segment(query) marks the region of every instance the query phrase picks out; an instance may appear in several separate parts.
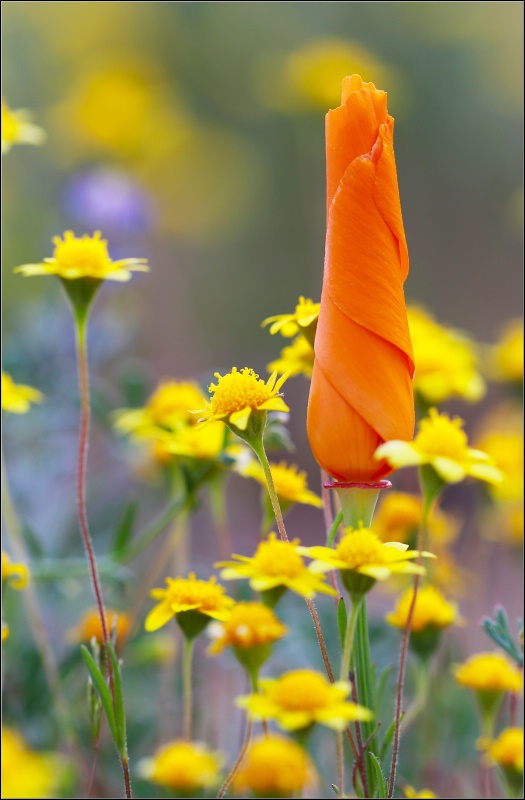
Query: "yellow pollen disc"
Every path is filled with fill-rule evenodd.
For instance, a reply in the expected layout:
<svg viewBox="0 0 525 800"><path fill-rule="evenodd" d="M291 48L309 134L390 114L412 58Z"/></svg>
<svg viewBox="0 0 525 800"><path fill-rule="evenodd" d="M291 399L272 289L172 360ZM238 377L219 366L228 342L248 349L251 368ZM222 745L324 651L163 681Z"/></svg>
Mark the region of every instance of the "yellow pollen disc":
<svg viewBox="0 0 525 800"><path fill-rule="evenodd" d="M439 455L455 459L464 458L467 448L468 437L461 428L463 422L458 417L452 420L445 416L440 416L435 412L430 417L421 421L419 432L414 442L415 447L420 451L434 456Z"/></svg>
<svg viewBox="0 0 525 800"><path fill-rule="evenodd" d="M285 576L289 578L293 578L301 574L305 569L303 561L300 555L296 552L294 543L278 541L272 536L267 542L264 542L259 545L254 557L254 565L259 573L271 576Z"/></svg>
<svg viewBox="0 0 525 800"><path fill-rule="evenodd" d="M298 670L283 676L276 684L273 689L274 694L273 698L279 706L291 711L310 711L330 705L331 699L330 686L322 676L306 670Z"/></svg>
<svg viewBox="0 0 525 800"><path fill-rule="evenodd" d="M271 465L271 470L276 490L278 495L286 499L293 499L297 497L307 490L306 476L306 472L297 472L297 467L293 466L286 466L284 463Z"/></svg>
<svg viewBox="0 0 525 800"><path fill-rule="evenodd" d="M102 278L111 267L111 261L108 254L106 241L100 238L101 234L97 231L92 237L85 235L79 239L70 231L65 231L63 242L59 237L52 238L55 245L53 256L59 269L65 271L70 270L85 271L96 274L100 273Z"/></svg>
<svg viewBox="0 0 525 800"><path fill-rule="evenodd" d="M386 563L386 555L384 546L378 536L366 528L362 528L346 534L336 548L336 555L347 564L349 569L356 569L363 566L383 564Z"/></svg>
<svg viewBox="0 0 525 800"><path fill-rule="evenodd" d="M231 372L224 376L216 375L218 379L217 385L211 383L209 390L213 395L211 402L212 411L215 415L230 414L248 407L252 409L256 408L272 397L272 393L262 379L251 369L243 368L240 372L234 367Z"/></svg>
<svg viewBox="0 0 525 800"><path fill-rule="evenodd" d="M167 591L167 601L179 605L198 605L204 610L213 610L223 605L224 601L224 592L223 587L215 583L213 577L208 581L197 580L192 572L187 580L183 579L177 579L170 582Z"/></svg>

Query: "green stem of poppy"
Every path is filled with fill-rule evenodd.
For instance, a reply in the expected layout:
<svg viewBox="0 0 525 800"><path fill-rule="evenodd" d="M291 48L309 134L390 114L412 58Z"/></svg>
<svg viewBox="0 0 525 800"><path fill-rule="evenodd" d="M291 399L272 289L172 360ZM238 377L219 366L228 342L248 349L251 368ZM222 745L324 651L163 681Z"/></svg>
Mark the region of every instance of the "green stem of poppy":
<svg viewBox="0 0 525 800"><path fill-rule="evenodd" d="M194 640L185 636L184 638L183 665L183 684L184 706L184 738L189 741L191 740L192 730L192 663Z"/></svg>

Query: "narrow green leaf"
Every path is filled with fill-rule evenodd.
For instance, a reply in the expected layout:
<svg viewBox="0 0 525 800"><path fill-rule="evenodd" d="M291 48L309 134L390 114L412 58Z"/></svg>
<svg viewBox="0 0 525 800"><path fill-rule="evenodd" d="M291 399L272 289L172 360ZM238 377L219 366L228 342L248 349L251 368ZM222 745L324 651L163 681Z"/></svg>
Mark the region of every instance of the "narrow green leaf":
<svg viewBox="0 0 525 800"><path fill-rule="evenodd" d="M130 501L125 507L115 531L113 550L114 557L118 557L124 551L130 539L133 532L134 524L139 504L135 501Z"/></svg>
<svg viewBox="0 0 525 800"><path fill-rule="evenodd" d="M334 520L328 534L326 546L330 548L333 544L335 537L340 525L343 520L343 511L340 509Z"/></svg>
<svg viewBox="0 0 525 800"><path fill-rule="evenodd" d="M83 645L80 647L82 656L94 686L98 693L104 709L113 738L118 750L117 737L117 732L112 700L111 693L105 681L103 676L88 649Z"/></svg>
<svg viewBox="0 0 525 800"><path fill-rule="evenodd" d="M108 642L107 648L113 671L113 675L115 695L115 724L117 737L116 742L117 748L120 756L124 758L127 756L126 731L126 721L122 685L120 665L112 642Z"/></svg>
<svg viewBox="0 0 525 800"><path fill-rule="evenodd" d="M378 796L381 798L387 798L387 793L385 790L385 778L383 774L381 763L375 754L369 751L367 754L375 775L377 787L379 794Z"/></svg>
<svg viewBox="0 0 525 800"><path fill-rule="evenodd" d="M380 759L383 760L386 756L393 739L395 728L395 718L386 730L383 738L381 744L379 754Z"/></svg>
<svg viewBox="0 0 525 800"><path fill-rule="evenodd" d="M376 705L378 710L381 709L382 702L387 681L394 669L394 665L389 665L380 674L376 689Z"/></svg>
<svg viewBox="0 0 525 800"><path fill-rule="evenodd" d="M345 603L344 598L340 597L337 608L337 619L340 641L342 651L344 646L347 624L347 612Z"/></svg>

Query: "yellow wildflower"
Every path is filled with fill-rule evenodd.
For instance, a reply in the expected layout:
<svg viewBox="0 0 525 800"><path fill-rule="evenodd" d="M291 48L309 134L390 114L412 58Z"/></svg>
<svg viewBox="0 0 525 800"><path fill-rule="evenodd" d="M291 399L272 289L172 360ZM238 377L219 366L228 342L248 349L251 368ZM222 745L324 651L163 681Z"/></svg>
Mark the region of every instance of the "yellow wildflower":
<svg viewBox="0 0 525 800"><path fill-rule="evenodd" d="M14 383L11 377L8 373L2 372L2 386L1 390L2 396L2 410L14 413L22 414L28 412L32 403L38 403L42 402L44 395L39 391L30 386Z"/></svg>
<svg viewBox="0 0 525 800"><path fill-rule="evenodd" d="M495 380L519 383L523 382L524 366L524 333L523 320L520 318L509 321L503 329L499 342L489 350L489 362L488 367L490 376Z"/></svg>
<svg viewBox="0 0 525 800"><path fill-rule="evenodd" d="M477 441L478 446L491 458L494 463L505 475L505 481L498 485L489 487L490 493L495 499L503 501L523 500L523 479L524 475L523 460L524 453L523 436L523 430L508 430L487 430Z"/></svg>
<svg viewBox="0 0 525 800"><path fill-rule="evenodd" d="M5 726L2 729L2 798L50 798L56 796L57 784L60 778L61 765L60 758L54 754L33 751L28 746L20 734L14 730Z"/></svg>
<svg viewBox="0 0 525 800"><path fill-rule="evenodd" d="M239 371L235 367L224 376L214 373L218 380L217 385L211 384L208 392L213 395L210 402L206 404L205 408L197 412L203 420L222 420L242 432L246 431L251 415L257 412L265 412L270 410L287 412L289 409L278 392L287 378L286 374L277 380L277 373L273 373L266 383L251 369L245 367Z"/></svg>
<svg viewBox="0 0 525 800"><path fill-rule="evenodd" d="M85 611L82 615L77 625L67 633L67 637L70 642L90 642L93 636L100 645L103 641L102 627L99 613L97 608L92 608ZM116 641L117 645L121 644L128 635L130 627L130 619L125 613L111 609L106 609L106 624L110 636L115 629L116 633Z"/></svg>
<svg viewBox="0 0 525 800"><path fill-rule="evenodd" d="M285 337L290 338L294 336L298 333L304 333L311 327L316 327L320 308L320 303L314 303L311 299L300 296L294 312L287 314L278 315L266 318L261 324L262 328L271 323L272 323L269 330L272 335L278 332Z"/></svg>
<svg viewBox="0 0 525 800"><path fill-rule="evenodd" d="M454 672L456 680L462 685L478 691L501 692L519 692L523 684L523 678L519 669L503 655L499 653L482 653L471 656L465 663L456 666Z"/></svg>
<svg viewBox="0 0 525 800"><path fill-rule="evenodd" d="M99 280L109 279L122 282L130 279L133 271L149 272L146 259L131 258L114 261L110 259L107 249L107 241L101 238L101 232L96 230L93 236L85 235L79 238L71 231L65 231L63 240L58 237L53 237L53 242L55 246L53 257L44 259L42 263L26 264L18 267L13 271L22 273L26 276L43 275L55 275L66 280L74 280L84 278Z"/></svg>
<svg viewBox="0 0 525 800"><path fill-rule="evenodd" d="M335 548L320 546L298 548L300 553L316 560L309 567L314 571L322 572L330 570L340 570L343 583L351 595L361 595L369 591L377 580L384 580L397 573L418 574L426 574L423 566L409 562L420 555L418 551L408 550L408 545L397 542L384 542L371 530L362 526L357 529L347 528L344 535ZM435 557L431 554L423 551L422 555L426 557Z"/></svg>
<svg viewBox="0 0 525 800"><path fill-rule="evenodd" d="M312 782L315 776L315 770L305 750L295 742L275 734L253 741L243 762L233 781L234 791L244 797L249 792L260 798L287 798L300 794L308 781Z"/></svg>
<svg viewBox="0 0 525 800"><path fill-rule="evenodd" d="M207 581L197 579L194 572L190 572L187 579L179 578L166 578L167 589L153 589L149 594L155 599L160 601L147 616L145 623L146 631L154 631L166 624L170 620L176 615L179 623L183 622L183 615L189 612L196 612L202 619L203 624L208 622L212 619L223 621L228 618L235 601L226 595L222 586L217 583L214 575Z"/></svg>
<svg viewBox="0 0 525 800"><path fill-rule="evenodd" d="M305 597L311 598L318 592L329 594L335 594L334 590L326 584L323 577L314 573L305 565L300 553L299 540L284 542L277 539L276 534L272 532L267 539L259 544L253 558L233 554L235 561L219 562L215 567L222 567L221 576L224 580L248 578L252 589L261 592L269 591L280 588L289 589Z"/></svg>
<svg viewBox="0 0 525 800"><path fill-rule="evenodd" d="M477 744L480 749L485 751L487 756L489 763L512 769L518 773L523 774L524 764L524 733L522 728L512 727L503 730L496 740L480 739Z"/></svg>
<svg viewBox="0 0 525 800"><path fill-rule="evenodd" d="M416 633L421 632L428 628L441 629L460 622L456 604L449 603L434 586L428 585L419 588L411 622L411 632ZM403 629L405 628L413 596L413 588L409 588L399 599L393 612L388 613L385 618L390 625Z"/></svg>
<svg viewBox="0 0 525 800"><path fill-rule="evenodd" d="M14 111L10 110L6 103L2 100L2 120L1 124L2 134L2 154L7 153L11 148L13 144L42 144L47 138L43 129L31 123L30 118L30 114L25 110L20 110Z"/></svg>
<svg viewBox="0 0 525 800"><path fill-rule="evenodd" d="M436 408L431 408L428 416L420 421L418 434L413 442L398 440L391 440L379 446L375 452L374 457L379 460L384 459L394 468L430 464L442 480L449 483L456 483L469 476L494 484L503 482L504 476L486 453L468 447L467 435L462 429L463 421L458 417L451 419L447 414L439 414Z"/></svg>
<svg viewBox="0 0 525 800"><path fill-rule="evenodd" d="M199 742L193 742L182 740L175 740L159 748L153 757L141 760L138 765L138 770L141 776L159 785L176 792L189 796L195 796L191 793L204 789L208 789L217 785L220 780L220 772L222 756L209 750L206 744Z"/></svg>
<svg viewBox="0 0 525 800"><path fill-rule="evenodd" d="M420 798L437 798L437 796L432 790L425 788L418 791L410 785L406 785L403 787L403 791L406 798L411 798L415 799Z"/></svg>
<svg viewBox="0 0 525 800"><path fill-rule="evenodd" d="M204 427L189 424L181 425L174 430L169 432L157 428L144 429L143 434L151 436L159 447L155 455L161 460L165 456L179 456L197 459L210 460L217 458L224 449L226 428L222 422L213 422Z"/></svg>
<svg viewBox="0 0 525 800"><path fill-rule="evenodd" d="M6 551L2 550L2 584L5 581L9 581L9 585L18 590L25 589L29 580L29 571L26 565L19 563L13 563Z"/></svg>
<svg viewBox="0 0 525 800"><path fill-rule="evenodd" d="M260 679L260 693L243 696L236 699L236 704L247 711L248 715L256 720L263 719L273 719L283 728L290 731L304 729L315 723L319 723L340 730L344 729L350 721L372 719L372 713L367 709L345 700L351 689L350 682L338 681L331 683L320 673L304 668L286 673L277 679Z"/></svg>
<svg viewBox="0 0 525 800"><path fill-rule="evenodd" d="M299 471L296 465L288 465L283 460L279 464L270 463L271 472L277 494L283 506L283 512L289 504L300 503L311 505L320 508L323 504L322 499L317 495L309 490L307 486L307 477L305 471ZM263 469L259 462L252 459L245 464L241 463L238 470L244 477L253 478L263 486L267 485Z"/></svg>
<svg viewBox="0 0 525 800"><path fill-rule="evenodd" d="M148 429L152 426L158 426L162 428L173 429L184 423L194 422L194 417L189 411L205 402L204 395L196 382L188 381L162 380L149 398L144 407L135 409L123 409L115 412L114 416L116 429L125 434L130 433L139 433L144 429Z"/></svg>
<svg viewBox="0 0 525 800"><path fill-rule="evenodd" d="M374 516L374 532L378 534L382 541L395 541L406 542L410 540L416 532L422 517L423 504L421 497L407 493L391 491L384 495ZM430 536L434 544L444 545L454 540L458 532L459 527L457 521L434 504L431 511L428 526Z"/></svg>
<svg viewBox="0 0 525 800"><path fill-rule="evenodd" d="M413 346L415 365L414 388L428 403L440 403L452 397L460 397L473 403L482 398L485 393L485 383L477 368L478 360L473 343L461 333L451 328L441 326L423 309L417 307L407 308L409 327Z"/></svg>
<svg viewBox="0 0 525 800"><path fill-rule="evenodd" d="M283 348L279 358L273 361L267 365L268 372L289 373L290 377L301 374L310 379L312 374L314 359L314 348L304 336L300 335L295 338L291 344Z"/></svg>
<svg viewBox="0 0 525 800"><path fill-rule="evenodd" d="M228 646L241 649L245 649L272 644L284 636L288 630L286 626L281 623L270 608L258 602L242 602L236 604L232 609L230 617L223 623L217 623L213 633L214 640L209 650L210 654L216 655L220 653Z"/></svg>

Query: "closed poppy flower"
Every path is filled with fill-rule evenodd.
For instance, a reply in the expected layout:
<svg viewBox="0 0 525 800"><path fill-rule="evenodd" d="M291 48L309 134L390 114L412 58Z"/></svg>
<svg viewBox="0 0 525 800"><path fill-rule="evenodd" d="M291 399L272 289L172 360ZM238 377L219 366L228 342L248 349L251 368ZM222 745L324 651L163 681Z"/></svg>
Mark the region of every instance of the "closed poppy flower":
<svg viewBox="0 0 525 800"><path fill-rule="evenodd" d="M413 358L402 283L408 274L408 255L402 220L393 145L394 120L387 112L387 95L356 75L343 79L342 105L326 114L327 177L327 227L324 277L320 311L315 341L315 356L308 410L308 436L315 457L326 472L338 481L376 481L392 471L388 463L374 461L373 454L378 445L394 437L412 439L414 424L413 388Z"/></svg>

